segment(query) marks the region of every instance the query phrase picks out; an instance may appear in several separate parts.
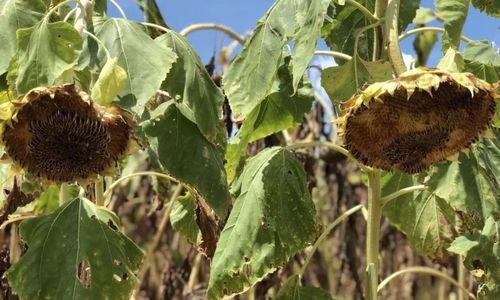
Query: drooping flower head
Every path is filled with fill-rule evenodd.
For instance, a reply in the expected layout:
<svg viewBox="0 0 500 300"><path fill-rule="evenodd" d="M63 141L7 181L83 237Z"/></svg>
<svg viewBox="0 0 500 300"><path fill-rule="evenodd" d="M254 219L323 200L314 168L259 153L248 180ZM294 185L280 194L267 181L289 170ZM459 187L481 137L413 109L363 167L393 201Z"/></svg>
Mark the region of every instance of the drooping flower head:
<svg viewBox="0 0 500 300"><path fill-rule="evenodd" d="M403 73L400 77L386 82L374 83L345 103L346 113L341 119L346 146L357 159L367 165L389 171L402 171L408 173L422 172L435 163L453 157L476 141L488 131L495 113L495 87L469 73L449 73L435 69L421 68Z"/></svg>
<svg viewBox="0 0 500 300"><path fill-rule="evenodd" d="M117 161L131 150L135 144L132 119L127 116L126 112L115 106L103 107L93 102L87 94L81 91L74 85L66 85L61 87L39 88L34 89L13 103L14 108L11 119L3 125L2 140L7 154L17 165L35 176L55 182L66 182L89 179L99 174L104 175L114 168Z"/></svg>

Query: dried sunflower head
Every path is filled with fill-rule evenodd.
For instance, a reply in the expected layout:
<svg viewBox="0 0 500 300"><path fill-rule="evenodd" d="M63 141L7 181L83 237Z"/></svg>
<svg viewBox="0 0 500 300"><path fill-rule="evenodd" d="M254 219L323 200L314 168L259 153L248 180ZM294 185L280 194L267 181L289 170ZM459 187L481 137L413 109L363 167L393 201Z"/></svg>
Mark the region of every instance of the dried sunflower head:
<svg viewBox="0 0 500 300"><path fill-rule="evenodd" d="M134 148L135 142L133 131L133 122L124 111L115 106L103 107L93 102L88 95L82 92L74 85L66 85L61 87L37 88L31 91L23 97L12 103L14 108L11 118L3 125L2 139L7 155L18 165L26 171L34 175L47 180L57 182L66 182L89 179L99 174L104 175L109 173L114 167L117 161Z"/></svg>
<svg viewBox="0 0 500 300"><path fill-rule="evenodd" d="M354 96L345 103L347 113L339 120L347 147L356 158L367 165L389 171L402 171L408 173L422 172L435 163L455 156L463 149L469 146L488 131L495 113L495 87L469 73L449 73L435 69L421 68L403 73L399 78L370 85L362 92Z"/></svg>

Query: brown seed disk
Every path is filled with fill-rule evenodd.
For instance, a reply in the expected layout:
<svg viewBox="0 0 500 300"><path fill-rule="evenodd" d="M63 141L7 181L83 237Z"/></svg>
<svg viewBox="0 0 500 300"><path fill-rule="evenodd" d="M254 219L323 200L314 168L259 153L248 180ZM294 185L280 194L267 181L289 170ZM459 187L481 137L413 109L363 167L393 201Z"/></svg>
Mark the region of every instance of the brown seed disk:
<svg viewBox="0 0 500 300"><path fill-rule="evenodd" d="M108 169L113 166L120 157L125 154L129 140L132 136L131 120L119 113L110 112L96 104L82 100L82 95L73 84L64 86L32 91L25 97L29 101L20 108L17 114L17 121L13 121L12 126L6 126L3 136L7 154L24 169L36 176L56 182L68 182L88 178L98 174L102 174Z"/></svg>
<svg viewBox="0 0 500 300"><path fill-rule="evenodd" d="M423 90L417 88L408 100L406 88L401 86L396 89L393 95L386 93L381 96L382 102L376 101L371 101L369 107L362 105L351 110L346 120L345 137L346 146L356 158L367 165L389 171L397 170L409 173L416 173L424 171L432 164L444 160L470 145L477 140L481 132L486 130L495 112L495 102L493 96L487 91L480 89L471 96L469 90L451 81L441 82L437 89L432 91L432 95Z"/></svg>

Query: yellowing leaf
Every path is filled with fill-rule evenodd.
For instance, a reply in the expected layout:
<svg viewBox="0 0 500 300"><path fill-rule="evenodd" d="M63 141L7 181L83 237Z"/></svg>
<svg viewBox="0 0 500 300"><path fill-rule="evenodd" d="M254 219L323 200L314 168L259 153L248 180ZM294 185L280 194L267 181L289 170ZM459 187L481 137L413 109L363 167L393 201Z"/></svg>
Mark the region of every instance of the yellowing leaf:
<svg viewBox="0 0 500 300"><path fill-rule="evenodd" d="M449 48L446 52L445 56L441 59L437 66L437 68L451 73L452 72L462 72L462 71L464 67L464 59L461 53L452 48Z"/></svg>
<svg viewBox="0 0 500 300"><path fill-rule="evenodd" d="M125 70L116 63L118 62L117 58L112 58L107 61L100 74L98 79L95 84L92 90L92 96L93 100L102 105L109 105L115 98L126 86L128 82L127 79L127 74Z"/></svg>

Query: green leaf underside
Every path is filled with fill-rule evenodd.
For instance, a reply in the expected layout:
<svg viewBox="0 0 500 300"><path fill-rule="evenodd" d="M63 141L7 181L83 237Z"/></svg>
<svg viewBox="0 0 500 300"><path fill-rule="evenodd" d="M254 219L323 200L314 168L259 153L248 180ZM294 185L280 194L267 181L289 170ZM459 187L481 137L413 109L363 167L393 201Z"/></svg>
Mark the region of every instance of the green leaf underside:
<svg viewBox="0 0 500 300"><path fill-rule="evenodd" d="M285 59L285 64L281 66L278 72L278 77L274 84L271 94L251 112L242 124L237 134L228 145L226 153L226 170L230 183L235 177L239 168L246 156L247 145L252 142L277 132L297 126L302 123L304 114L310 110L314 95L310 82L299 82L298 90L295 94L291 82L292 77L287 63L290 59Z"/></svg>
<svg viewBox="0 0 500 300"><path fill-rule="evenodd" d="M38 23L33 27L26 29L21 29L17 31L18 46L17 54L18 58L18 68L15 82L18 93L25 93L36 87L53 85L58 78L66 71L71 69L77 62L83 43L82 38L76 30L69 23L63 22L48 23L45 19Z"/></svg>
<svg viewBox="0 0 500 300"><path fill-rule="evenodd" d="M460 43L460 39L462 31L467 15L469 7L470 0L436 0L435 3L437 12L442 19L444 24L445 33L443 34L442 41L442 50L443 52L447 51L450 47L458 50Z"/></svg>
<svg viewBox="0 0 500 300"><path fill-rule="evenodd" d="M444 250L449 246L451 235L451 229L450 225L454 225L454 213L452 207L443 199L439 197L434 193L427 191L423 191L407 194L391 201L384 206L383 213L393 225L406 235L409 242L412 246L419 254L428 256L432 258L443 258ZM418 180L413 176L401 173L389 173L383 177L382 195L386 195L406 187L418 184Z"/></svg>
<svg viewBox="0 0 500 300"><path fill-rule="evenodd" d="M275 147L266 149L249 159L241 175L233 185L233 191L236 197L235 203L224 229L221 234L212 264L208 292L208 299L218 299L225 295L241 293L284 264L290 257L315 239L316 235L315 210L306 182L306 175L301 165L290 152L282 148Z"/></svg>
<svg viewBox="0 0 500 300"><path fill-rule="evenodd" d="M176 59L176 55L172 50L157 43L152 39L148 35L139 24L128 20L111 18L105 21L99 28L96 34L98 38L102 40L112 57L118 58L118 65L124 69L128 75L128 82L127 86L120 94L120 101L117 103L124 108L129 109L140 115L144 110L145 105L157 92ZM106 55L103 49L99 49L99 55L100 61L106 61Z"/></svg>
<svg viewBox="0 0 500 300"><path fill-rule="evenodd" d="M296 274L288 279L283 285L276 296L275 300L334 300L335 298L325 291L319 288L311 287L302 287L300 280L300 275Z"/></svg>
<svg viewBox="0 0 500 300"><path fill-rule="evenodd" d="M436 68L447 71L448 72L462 72L464 68L464 61L463 57L461 53L452 48L449 48L446 52L444 56L439 62Z"/></svg>
<svg viewBox="0 0 500 300"><path fill-rule="evenodd" d="M221 121L218 119L221 114L221 107L224 101L224 97L221 91L214 83L198 55L186 39L178 33L169 30L169 31L155 40L159 44L174 50L178 57L162 86L162 90L166 91L173 97L179 97L181 101L178 107L188 119L197 124L200 131L211 141L215 144L219 143L217 140Z"/></svg>
<svg viewBox="0 0 500 300"><path fill-rule="evenodd" d="M186 118L171 100L160 105L152 114L151 119L141 124L150 144L150 148L156 158L161 169L189 186L193 187L208 203L220 218L224 218L227 214L229 197L226 175L224 169L222 153L202 135L197 126Z"/></svg>
<svg viewBox="0 0 500 300"><path fill-rule="evenodd" d="M170 216L170 220L173 228L178 232L191 243L196 243L199 235L200 231L195 219L195 211L196 205L195 200L191 194L188 193L185 195L177 198L173 204L172 210Z"/></svg>
<svg viewBox="0 0 500 300"><path fill-rule="evenodd" d="M112 212L98 207L86 199L76 198L60 208L51 214L24 221L21 225L20 230L21 237L28 245L28 250L15 265L8 270L7 277L15 293L23 299L128 299L133 288L139 282L135 276L143 256L142 251L130 240L118 231L118 219ZM86 267L90 266L90 282L81 283L78 273L79 265L86 261Z"/></svg>
<svg viewBox="0 0 500 300"><path fill-rule="evenodd" d="M43 18L43 13L46 8L42 1L38 0L7 0L0 2L0 54L0 74L6 73L10 61L16 52L17 46L16 32L18 29L32 27Z"/></svg>
<svg viewBox="0 0 500 300"><path fill-rule="evenodd" d="M486 220L483 228L474 232L459 237L455 239L448 249L450 252L462 255L464 258L464 264L476 278L479 282L478 295L478 299L498 299L500 296L500 242L497 237L500 236L500 221L495 221L495 218L490 216Z"/></svg>
<svg viewBox="0 0 500 300"><path fill-rule="evenodd" d="M309 64L313 57L317 44L317 40L320 38L321 30L328 7L332 0L317 0L313 1L307 0L302 0L297 2L296 17L297 23L294 38L293 69L292 74L294 91L296 90Z"/></svg>
<svg viewBox="0 0 500 300"><path fill-rule="evenodd" d="M268 94L271 88L279 66L282 62L283 48L289 41L294 34L295 26L295 6L294 1L284 0L280 0L275 3L261 20L257 24L252 36L230 66L223 79L223 84L226 95L228 98L232 109L233 115L236 120L243 120Z"/></svg>
<svg viewBox="0 0 500 300"><path fill-rule="evenodd" d="M392 78L392 68L389 62L383 62L379 61L373 62L363 60L358 56L340 66L331 67L324 70L321 77L322 84L329 96L336 105L347 100L353 95L357 93L365 84L370 83L384 81Z"/></svg>

